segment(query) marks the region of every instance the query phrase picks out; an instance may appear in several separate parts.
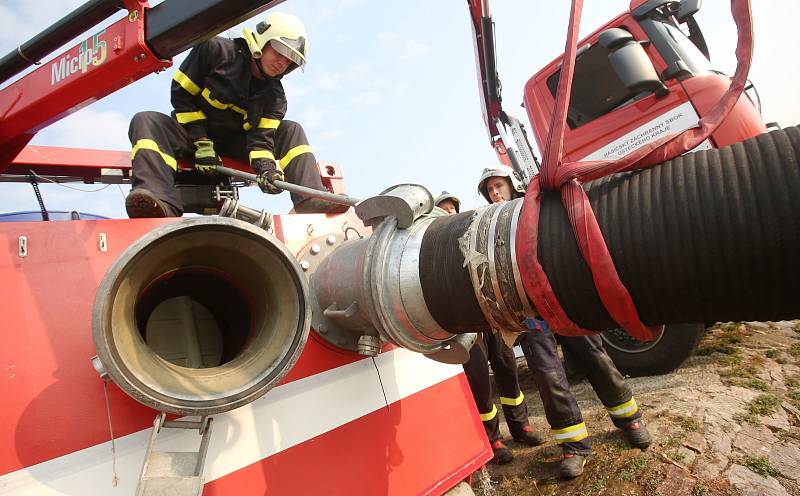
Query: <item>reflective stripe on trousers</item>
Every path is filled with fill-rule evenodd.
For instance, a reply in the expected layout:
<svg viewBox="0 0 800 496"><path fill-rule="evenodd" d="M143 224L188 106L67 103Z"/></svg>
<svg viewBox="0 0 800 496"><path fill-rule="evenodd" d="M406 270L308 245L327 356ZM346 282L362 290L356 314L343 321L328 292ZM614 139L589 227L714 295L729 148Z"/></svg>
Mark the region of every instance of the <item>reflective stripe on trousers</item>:
<svg viewBox="0 0 800 496"><path fill-rule="evenodd" d="M131 161L133 161L135 157L140 150L148 150L153 151L159 154L165 163L167 165L174 170L177 171L177 160L173 157L161 151L156 142L150 139L138 139L134 145L131 152Z"/></svg>
<svg viewBox="0 0 800 496"><path fill-rule="evenodd" d="M501 396L500 399L502 405L517 406L524 402L524 395L521 390L519 396L515 398L509 398Z"/></svg>
<svg viewBox="0 0 800 496"><path fill-rule="evenodd" d="M496 416L498 412L498 411L495 405L492 405L492 409L490 412L483 414L485 413L480 413L480 417L483 422L485 422L493 420Z"/></svg>
<svg viewBox="0 0 800 496"><path fill-rule="evenodd" d="M637 413L638 406L633 396L629 401L623 403L612 407L607 407L610 416L615 419L626 418L630 417Z"/></svg>
<svg viewBox="0 0 800 496"><path fill-rule="evenodd" d="M576 442L588 437L588 431L584 422L559 429L552 429L553 436L558 444L570 442Z"/></svg>

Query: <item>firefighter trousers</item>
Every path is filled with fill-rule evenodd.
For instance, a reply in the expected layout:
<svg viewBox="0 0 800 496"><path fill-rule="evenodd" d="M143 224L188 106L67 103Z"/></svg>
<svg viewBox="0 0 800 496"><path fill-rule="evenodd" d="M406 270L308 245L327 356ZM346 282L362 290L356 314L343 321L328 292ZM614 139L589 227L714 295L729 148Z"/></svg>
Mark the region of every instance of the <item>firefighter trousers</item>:
<svg viewBox="0 0 800 496"><path fill-rule="evenodd" d="M624 377L618 370L604 348L601 336L597 334L590 336L557 336L556 340L573 356L577 365L585 374L596 394L606 408L615 426L623 428L635 420L641 417L641 413L635 400L631 389Z"/></svg>
<svg viewBox="0 0 800 496"><path fill-rule="evenodd" d="M580 408L570 389L561 359L558 354L556 338L542 321L542 329L522 334L519 341L530 370L537 385L547 420L558 443L564 451L587 454L592 450ZM615 426L622 428L641 416L629 385L613 364L602 346L601 338L597 336L563 337L559 335L558 341L573 354L577 362L586 373L595 392L608 411Z"/></svg>
<svg viewBox="0 0 800 496"><path fill-rule="evenodd" d="M173 117L157 112L148 111L135 114L130 124L129 137L133 148L131 156L132 166L132 189L146 189L181 213L183 206L174 186L178 160L194 161L195 146L185 130ZM276 131L274 153L289 182L324 191L315 157L309 146L305 133L301 125L293 121L283 120ZM245 132L235 132L228 130L216 130L209 125L208 132L218 154L246 162L248 158ZM303 202L311 199L292 193L291 197L296 209Z"/></svg>
<svg viewBox="0 0 800 496"><path fill-rule="evenodd" d="M482 334L483 342L472 347L468 361L463 367L488 438L491 442L500 438L498 411L493 401L489 363L494 375L504 416L511 435L515 437L521 435L523 427L529 423L527 406L518 381L516 360L513 350L506 345L499 336L492 332L486 332Z"/></svg>

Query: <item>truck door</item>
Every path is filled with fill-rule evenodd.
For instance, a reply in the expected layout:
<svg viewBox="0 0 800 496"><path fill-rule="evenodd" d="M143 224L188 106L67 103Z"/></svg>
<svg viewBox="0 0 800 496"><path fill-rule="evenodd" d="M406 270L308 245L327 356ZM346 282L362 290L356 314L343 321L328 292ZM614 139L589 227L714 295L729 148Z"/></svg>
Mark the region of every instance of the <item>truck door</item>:
<svg viewBox="0 0 800 496"><path fill-rule="evenodd" d="M666 68L666 64L641 27L628 13L599 29L580 43L577 56L564 141L565 160L615 159L623 156L641 146L664 135L696 125L698 118L683 87L677 79L665 81L667 93L659 96L650 91L632 91L624 85L609 61L610 51L599 42L599 35L608 29L619 28L631 33L637 42L643 43L645 51L660 75ZM537 106L551 116L558 83L561 73L560 61L555 62L529 80L525 89L526 104L529 114L533 114ZM530 115L536 131L537 140L548 131L540 132L533 120L543 117Z"/></svg>

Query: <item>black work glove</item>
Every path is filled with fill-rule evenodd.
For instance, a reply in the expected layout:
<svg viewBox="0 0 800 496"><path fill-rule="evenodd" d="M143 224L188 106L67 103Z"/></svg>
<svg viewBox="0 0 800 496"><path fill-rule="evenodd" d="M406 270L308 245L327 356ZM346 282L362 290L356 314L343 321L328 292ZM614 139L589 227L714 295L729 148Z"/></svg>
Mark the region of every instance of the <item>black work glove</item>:
<svg viewBox="0 0 800 496"><path fill-rule="evenodd" d="M283 171L279 168L274 160L267 158L259 158L251 160L251 166L257 174L257 183L263 193L272 194L280 194L283 190L275 186L273 182L276 180L284 181L285 180Z"/></svg>
<svg viewBox="0 0 800 496"><path fill-rule="evenodd" d="M202 174L214 174L216 171L216 167L222 164L221 160L215 151L213 141L207 139L200 139L194 142L196 148L195 155L195 169Z"/></svg>

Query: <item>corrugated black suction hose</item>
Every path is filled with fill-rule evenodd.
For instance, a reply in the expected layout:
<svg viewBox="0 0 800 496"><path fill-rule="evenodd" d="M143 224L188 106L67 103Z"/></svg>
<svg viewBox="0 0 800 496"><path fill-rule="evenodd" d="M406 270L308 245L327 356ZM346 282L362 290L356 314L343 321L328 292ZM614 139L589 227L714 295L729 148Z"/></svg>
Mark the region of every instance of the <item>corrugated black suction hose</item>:
<svg viewBox="0 0 800 496"><path fill-rule="evenodd" d="M768 133L722 149L692 153L642 171L620 174L586 184L586 189L620 277L630 291L642 321L648 324L742 320L776 320L800 317L800 129L795 127ZM539 258L567 315L584 328L601 329L616 326L598 299L588 268L580 255L558 194L548 193L542 201Z"/></svg>

